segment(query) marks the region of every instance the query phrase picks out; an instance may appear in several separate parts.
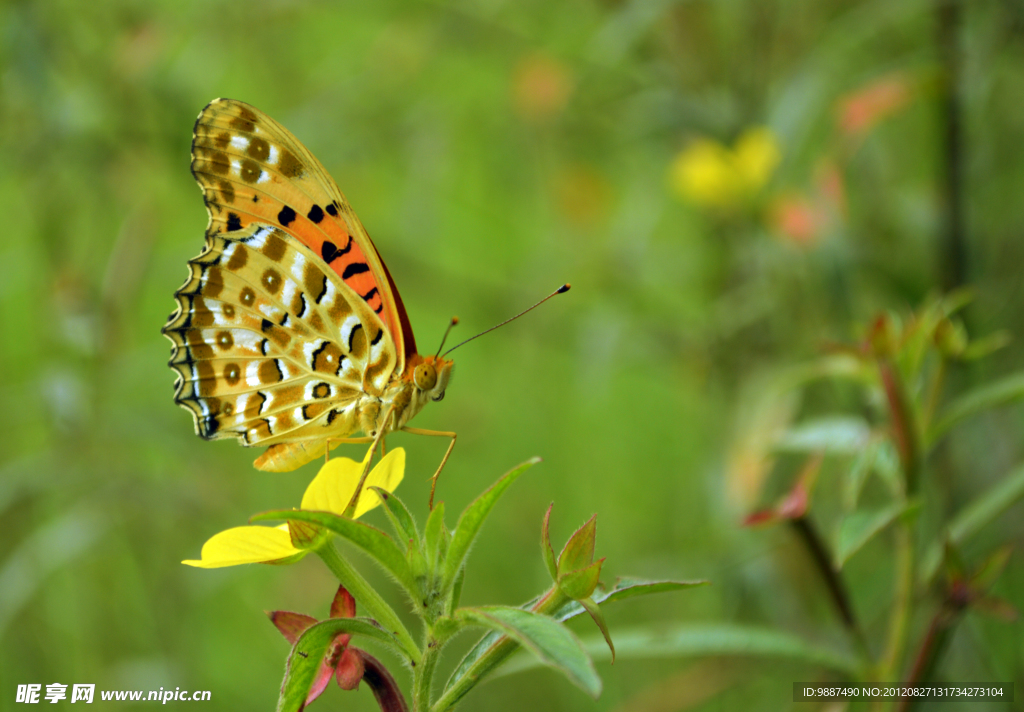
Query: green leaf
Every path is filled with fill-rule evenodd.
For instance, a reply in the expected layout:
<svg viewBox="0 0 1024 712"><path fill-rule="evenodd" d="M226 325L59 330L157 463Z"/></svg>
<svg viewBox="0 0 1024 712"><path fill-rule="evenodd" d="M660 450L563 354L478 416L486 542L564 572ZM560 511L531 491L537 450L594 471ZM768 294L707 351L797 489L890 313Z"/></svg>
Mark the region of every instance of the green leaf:
<svg viewBox="0 0 1024 712"><path fill-rule="evenodd" d="M399 539L406 541L413 541L412 546L419 546L419 534L414 519L406 506L397 496L380 487L370 487L380 497L385 511Z"/></svg>
<svg viewBox="0 0 1024 712"><path fill-rule="evenodd" d="M317 524L352 542L367 553L398 580L411 595L415 588L409 565L404 554L389 535L373 526L332 513L301 510L274 510L254 515L250 521L285 520L294 520Z"/></svg>
<svg viewBox="0 0 1024 712"><path fill-rule="evenodd" d="M616 644L616 659L636 660L658 658L728 656L752 657L773 660L787 660L819 667L853 677L861 673L857 662L853 657L837 652L834 646L817 646L789 633L765 628L726 624L680 625L671 627L618 629L615 634ZM494 673L497 677L537 668L537 662L528 656L516 655L505 665ZM607 659L611 656L603 637L589 637L584 640L584 647L594 659Z"/></svg>
<svg viewBox="0 0 1024 712"><path fill-rule="evenodd" d="M594 591L599 581L601 569L605 559L602 558L589 566L561 575L558 581L558 586L566 596L578 601L588 598Z"/></svg>
<svg viewBox="0 0 1024 712"><path fill-rule="evenodd" d="M622 578L617 581L614 588L610 590L598 589L591 598L596 604L606 604L652 594L676 591L706 585L709 581L691 581L687 582L667 581L653 581L630 578ZM468 651L452 674L447 684L446 689L451 687L463 677L483 654L502 637L500 633L493 632L485 635ZM569 620L585 612L583 606L575 601L571 601L557 610L552 617L559 621ZM520 606L523 609L531 608L539 599L534 599Z"/></svg>
<svg viewBox="0 0 1024 712"><path fill-rule="evenodd" d="M614 664L616 654L614 645L605 620L603 614L598 605L593 599L585 598L578 601L590 616L598 627L607 645L611 655L611 662Z"/></svg>
<svg viewBox="0 0 1024 712"><path fill-rule="evenodd" d="M562 672L568 679L595 698L599 696L602 685L590 659L573 633L563 625L550 617L511 607L490 606L486 607L460 609L455 615L463 621L485 627L515 640L543 664Z"/></svg>
<svg viewBox="0 0 1024 712"><path fill-rule="evenodd" d="M583 525L573 533L558 557L557 570L560 577L566 574L580 570L590 566L593 562L596 543L596 513Z"/></svg>
<svg viewBox="0 0 1024 712"><path fill-rule="evenodd" d="M465 567L461 568L454 581L451 594L449 598L447 609L447 615L452 616L459 605L461 598L463 586L465 579Z"/></svg>
<svg viewBox="0 0 1024 712"><path fill-rule="evenodd" d="M1024 373L1016 373L969 392L948 405L929 433L929 443L934 443L959 422L977 413L1024 398Z"/></svg>
<svg viewBox="0 0 1024 712"><path fill-rule="evenodd" d="M841 569L852 556L896 519L906 508L903 503L896 503L880 509L855 511L843 519L839 532L834 563L837 569Z"/></svg>
<svg viewBox="0 0 1024 712"><path fill-rule="evenodd" d="M781 452L826 452L836 454L855 454L863 450L870 438L870 428L863 419L852 417L829 417L803 423L786 431L775 441L774 450Z"/></svg>
<svg viewBox="0 0 1024 712"><path fill-rule="evenodd" d="M401 647L394 637L382 629L370 619L358 618L332 618L316 624L305 630L294 645L287 661L285 675L277 707L277 712L297 712L302 709L324 657L330 645L339 634L346 633L370 637L400 651Z"/></svg>
<svg viewBox="0 0 1024 712"><path fill-rule="evenodd" d="M843 505L848 512L855 509L864 485L875 466L879 451L879 441L873 441L866 448L856 455L843 481Z"/></svg>
<svg viewBox="0 0 1024 712"><path fill-rule="evenodd" d="M539 462L540 458L533 458L518 466L504 475L493 485L476 499L463 511L455 528L452 540L444 564L441 592L447 592L452 584L466 557L484 521L499 498L507 489L526 469Z"/></svg>
<svg viewBox="0 0 1024 712"><path fill-rule="evenodd" d="M543 558L548 571L553 581L557 580L558 576L556 562L554 553L550 538L549 523L551 511L553 507L553 501L549 506L542 523L542 538L541 545Z"/></svg>
<svg viewBox="0 0 1024 712"><path fill-rule="evenodd" d="M980 495L952 518L948 531L947 539L955 546L961 546L987 524L991 522L1024 497L1024 465L1021 465ZM922 574L924 582L931 581L941 565L943 542L936 542L927 550L922 563Z"/></svg>
<svg viewBox="0 0 1024 712"><path fill-rule="evenodd" d="M437 503L431 511L426 524L424 534L425 554L430 571L438 571L440 562L439 554L443 547L443 536L445 506L443 501Z"/></svg>

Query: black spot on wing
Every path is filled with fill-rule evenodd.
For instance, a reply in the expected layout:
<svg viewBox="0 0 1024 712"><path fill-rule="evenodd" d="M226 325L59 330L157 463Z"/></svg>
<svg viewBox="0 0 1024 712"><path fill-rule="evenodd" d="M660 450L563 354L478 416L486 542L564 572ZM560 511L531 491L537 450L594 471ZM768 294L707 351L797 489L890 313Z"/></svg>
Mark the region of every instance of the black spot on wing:
<svg viewBox="0 0 1024 712"><path fill-rule="evenodd" d="M345 247L339 250L333 242L327 241L323 241L321 248L321 254L325 262L329 264L334 260L346 254L351 250L353 242L351 237L349 237Z"/></svg>
<svg viewBox="0 0 1024 712"><path fill-rule="evenodd" d="M353 342L356 332L364 327L359 323L354 326L350 332L348 340L348 349L350 353L353 348Z"/></svg>
<svg viewBox="0 0 1024 712"><path fill-rule="evenodd" d="M371 342L371 346L376 346L382 338L383 334L383 330L378 330L376 335Z"/></svg>
<svg viewBox="0 0 1024 712"><path fill-rule="evenodd" d="M261 322L261 331L265 332L269 331L274 325L269 319L263 318Z"/></svg>
<svg viewBox="0 0 1024 712"><path fill-rule="evenodd" d="M284 206L278 214L278 220L283 227L287 227L292 222L296 219L296 213L290 206Z"/></svg>
<svg viewBox="0 0 1024 712"><path fill-rule="evenodd" d="M239 216L233 212L228 215L227 227L229 231L241 230L242 224Z"/></svg>
<svg viewBox="0 0 1024 712"><path fill-rule="evenodd" d="M338 211L334 203L332 203L327 205L326 209L327 213L334 217L337 217Z"/></svg>
<svg viewBox="0 0 1024 712"><path fill-rule="evenodd" d="M322 220L324 216L324 212L318 205L314 204L309 211L306 217L314 223L319 224Z"/></svg>
<svg viewBox="0 0 1024 712"><path fill-rule="evenodd" d="M364 273L369 271L369 266L363 262L353 262L346 266L341 278L346 281L350 278L359 274Z"/></svg>

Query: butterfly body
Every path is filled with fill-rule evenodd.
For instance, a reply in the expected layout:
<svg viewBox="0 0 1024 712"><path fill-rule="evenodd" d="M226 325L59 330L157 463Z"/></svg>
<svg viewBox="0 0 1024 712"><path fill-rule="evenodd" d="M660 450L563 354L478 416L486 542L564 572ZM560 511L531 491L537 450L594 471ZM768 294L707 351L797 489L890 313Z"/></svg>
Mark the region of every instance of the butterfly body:
<svg viewBox="0 0 1024 712"><path fill-rule="evenodd" d="M403 428L429 401L442 399L454 365L450 360L418 354L406 312L387 268L343 195L321 165L287 130L253 107L233 100L217 100L202 110L194 133L192 170L203 191L210 216L204 252L189 261L190 277L175 295L179 307L162 330L173 342L170 365L177 373L175 401L193 414L197 434L206 439L236 438L247 446L272 446L255 464L260 469L281 471L293 469L325 453L329 442L342 440L361 432L371 438Z"/></svg>

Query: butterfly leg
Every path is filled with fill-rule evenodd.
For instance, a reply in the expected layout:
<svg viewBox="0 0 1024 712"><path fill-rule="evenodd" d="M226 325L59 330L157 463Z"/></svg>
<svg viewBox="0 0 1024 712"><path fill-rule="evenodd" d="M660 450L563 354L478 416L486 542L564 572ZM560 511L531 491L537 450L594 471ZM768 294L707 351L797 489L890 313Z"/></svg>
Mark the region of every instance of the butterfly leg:
<svg viewBox="0 0 1024 712"><path fill-rule="evenodd" d="M367 477L371 469L373 454L386 433L387 429L381 426L373 438L356 438L351 440L372 440L372 444L369 452L367 456L365 465L354 493L344 512L344 516L351 516L357 505ZM392 403L381 422L387 423L396 405Z"/></svg>
<svg viewBox="0 0 1024 712"><path fill-rule="evenodd" d="M456 432L444 431L436 431L417 428L403 427L403 431L413 434L429 436L446 437L452 439L440 464L432 478L429 502L429 507L432 511L437 479L450 456L455 444L457 436Z"/></svg>
<svg viewBox="0 0 1024 712"><path fill-rule="evenodd" d="M368 437L356 437L354 438L329 438L326 440L325 455L325 465L329 458L330 450L335 446L341 444L360 444L372 442L374 438Z"/></svg>

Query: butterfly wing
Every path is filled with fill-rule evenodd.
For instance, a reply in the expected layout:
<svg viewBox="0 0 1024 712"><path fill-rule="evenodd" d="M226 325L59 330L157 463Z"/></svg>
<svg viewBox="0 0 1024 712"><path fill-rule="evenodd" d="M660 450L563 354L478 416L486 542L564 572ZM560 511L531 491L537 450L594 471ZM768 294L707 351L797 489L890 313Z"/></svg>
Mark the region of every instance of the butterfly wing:
<svg viewBox="0 0 1024 712"><path fill-rule="evenodd" d="M210 217L207 233L208 240L219 234L239 230L254 223L278 227L302 243L332 269L339 278L379 316L393 338L399 374L404 372L407 357L417 352L412 330L397 288L371 240L339 188L317 159L284 127L256 108L237 100L217 99L204 108L195 124L192 147L192 172L202 189Z"/></svg>
<svg viewBox="0 0 1024 712"><path fill-rule="evenodd" d="M361 395L382 395L398 363L397 347L374 309L310 249L275 226L253 223L238 231L209 234L204 252L189 262L190 277L175 296L179 306L163 330L173 343L170 365L178 373L175 400L194 414L197 434L206 439L238 438L248 445L271 445L305 440L343 437L361 428L358 404Z"/></svg>

